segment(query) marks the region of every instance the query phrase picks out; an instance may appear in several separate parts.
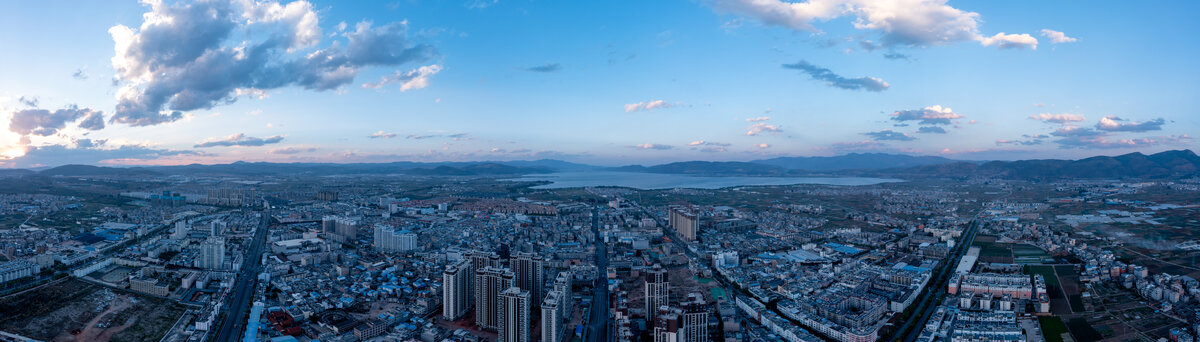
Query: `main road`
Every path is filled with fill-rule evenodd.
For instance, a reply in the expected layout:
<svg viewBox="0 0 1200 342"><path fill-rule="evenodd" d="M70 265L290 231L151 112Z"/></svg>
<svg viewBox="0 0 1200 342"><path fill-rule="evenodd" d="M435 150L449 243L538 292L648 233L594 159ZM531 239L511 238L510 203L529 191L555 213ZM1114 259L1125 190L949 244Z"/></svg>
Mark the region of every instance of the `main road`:
<svg viewBox="0 0 1200 342"><path fill-rule="evenodd" d="M932 315L935 309L941 304L939 299L945 295L948 281L963 256L973 243L975 235L981 226L979 218L971 221L961 241L944 261L927 285L925 290L919 298L919 305L913 310L914 318L907 319L903 325L896 330L896 338L903 337L903 342L913 342L922 332L926 323Z"/></svg>
<svg viewBox="0 0 1200 342"><path fill-rule="evenodd" d="M608 342L609 295L607 288L607 265L608 261L607 252L607 245L601 237L599 231L599 211L593 206L592 213L592 228L595 239L595 263L598 271L598 275L593 286L594 299L591 307L588 340L592 342Z"/></svg>
<svg viewBox="0 0 1200 342"><path fill-rule="evenodd" d="M269 212L265 209L262 213L263 219L256 230L250 247L244 258L244 263L239 272L232 293L227 299L226 315L220 326L214 341L233 341L239 339L239 335L245 327L247 316L256 285L257 277L261 269L261 262L263 249L266 239L271 219Z"/></svg>

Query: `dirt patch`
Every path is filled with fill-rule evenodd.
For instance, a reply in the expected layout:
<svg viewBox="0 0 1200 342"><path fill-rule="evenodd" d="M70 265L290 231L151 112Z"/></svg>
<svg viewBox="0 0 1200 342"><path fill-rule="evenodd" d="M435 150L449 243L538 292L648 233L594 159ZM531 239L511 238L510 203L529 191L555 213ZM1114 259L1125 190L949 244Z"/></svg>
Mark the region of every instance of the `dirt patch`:
<svg viewBox="0 0 1200 342"><path fill-rule="evenodd" d="M37 339L59 341L134 341L157 340L167 331L184 312L183 306L168 300L143 296L129 291L113 289L74 279L68 279L19 294L0 299L0 329Z"/></svg>

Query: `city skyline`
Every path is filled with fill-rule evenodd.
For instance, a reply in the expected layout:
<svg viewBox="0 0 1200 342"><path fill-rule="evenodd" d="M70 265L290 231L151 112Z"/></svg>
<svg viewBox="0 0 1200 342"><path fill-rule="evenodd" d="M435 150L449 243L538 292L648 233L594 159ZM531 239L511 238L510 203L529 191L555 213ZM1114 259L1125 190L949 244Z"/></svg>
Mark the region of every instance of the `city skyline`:
<svg viewBox="0 0 1200 342"><path fill-rule="evenodd" d="M798 2L736 0L609 3L549 3L503 0L483 1L358 3L217 0L81 3L0 3L5 19L0 43L25 52L0 56L6 77L0 81L0 121L9 124L0 134L0 167L16 168L79 164L118 166L233 162L238 161L321 162L458 161L556 159L600 165L649 164L688 160L746 160L785 156L824 156L865 151L936 156L963 160L1065 158L1198 148L1191 134L1200 126L1194 114L1200 69L1188 62L1198 46L1194 37L1172 34L1198 31L1194 3L1159 3L1131 8L1108 3L1089 5L921 0L889 2L838 0Z"/></svg>

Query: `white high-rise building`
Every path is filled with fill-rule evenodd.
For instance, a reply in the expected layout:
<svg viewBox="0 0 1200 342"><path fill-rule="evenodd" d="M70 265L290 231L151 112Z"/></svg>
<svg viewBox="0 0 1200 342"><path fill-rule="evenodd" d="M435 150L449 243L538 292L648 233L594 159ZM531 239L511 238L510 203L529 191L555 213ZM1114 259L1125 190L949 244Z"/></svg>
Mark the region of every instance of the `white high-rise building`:
<svg viewBox="0 0 1200 342"><path fill-rule="evenodd" d="M572 284L571 284L573 276L572 272L568 270L559 273L554 282L553 290L559 292L560 302L559 306L560 310L560 314L564 319L569 318L573 311L574 299L573 300Z"/></svg>
<svg viewBox="0 0 1200 342"><path fill-rule="evenodd" d="M418 242L417 234L407 230L396 230L393 226L380 224L375 226L374 231L374 245L377 250L381 252L403 252L416 250Z"/></svg>
<svg viewBox="0 0 1200 342"><path fill-rule="evenodd" d="M469 291L472 293L472 298L473 300L480 297L479 288L476 284L476 275L481 270L487 267L501 267L501 263L499 257L496 253L479 251L472 251L465 254L465 258L470 262L470 284L468 284ZM472 305L478 305L476 300Z"/></svg>
<svg viewBox="0 0 1200 342"><path fill-rule="evenodd" d="M210 236L223 236L226 230L227 226L225 222L219 220L215 220L210 223L210 233L209 231Z"/></svg>
<svg viewBox="0 0 1200 342"><path fill-rule="evenodd" d="M470 308L470 298L471 294L468 287L471 275L469 262L464 260L447 267L443 274L443 316L446 320L453 321L462 317L467 313Z"/></svg>
<svg viewBox="0 0 1200 342"><path fill-rule="evenodd" d="M653 324L654 320L659 308L668 304L669 290L668 273L661 265L655 264L651 269L646 272L645 279L645 308L647 315L647 322Z"/></svg>
<svg viewBox="0 0 1200 342"><path fill-rule="evenodd" d="M174 226L172 231L171 238L178 240L186 238L188 233L190 229L188 222L182 219L175 222Z"/></svg>
<svg viewBox="0 0 1200 342"><path fill-rule="evenodd" d="M517 253L513 254L510 265L516 277L516 286L525 291L529 292L532 303L541 303L542 289L544 285L544 259L533 253Z"/></svg>
<svg viewBox="0 0 1200 342"><path fill-rule="evenodd" d="M484 329L493 330L498 329L501 317L500 304L500 294L507 289L515 286L514 275L509 269L488 266L481 269L475 274L475 289L476 325Z"/></svg>
<svg viewBox="0 0 1200 342"><path fill-rule="evenodd" d="M501 342L528 342L531 340L530 331L531 324L530 319L530 293L517 287L511 287L500 294L499 303L500 319L497 340Z"/></svg>
<svg viewBox="0 0 1200 342"><path fill-rule="evenodd" d="M200 244L200 253L199 257L196 261L199 268L212 269L224 269L225 259L225 242L223 238L217 237L211 237Z"/></svg>
<svg viewBox="0 0 1200 342"><path fill-rule="evenodd" d="M546 295L541 307L541 341L546 342L561 342L564 330L564 321L562 309L564 302L562 295L558 290L552 290Z"/></svg>

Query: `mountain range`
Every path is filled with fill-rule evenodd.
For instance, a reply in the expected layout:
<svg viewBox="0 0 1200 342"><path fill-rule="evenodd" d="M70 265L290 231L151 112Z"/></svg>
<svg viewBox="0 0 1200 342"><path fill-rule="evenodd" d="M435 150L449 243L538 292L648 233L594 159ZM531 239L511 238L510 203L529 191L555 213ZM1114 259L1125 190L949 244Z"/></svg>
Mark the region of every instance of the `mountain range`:
<svg viewBox="0 0 1200 342"><path fill-rule="evenodd" d="M12 169L0 170L0 178L31 176L204 175L246 176L271 175L400 174L438 176L509 176L538 173L588 171L611 171L718 176L794 176L817 175L891 177L905 179L932 178L960 178L980 176L1014 179L1096 179L1171 178L1194 177L1200 175L1200 157L1189 150L1174 150L1152 154L1132 153L1113 157L1100 156L1076 160L1052 159L984 162L960 161L934 156L914 156L894 154L851 154L829 157L783 157L743 162L687 161L648 166L636 165L605 167L548 159L525 161L445 162L426 163L418 162L364 163L293 163L237 162L231 164L128 167L124 168L82 165L67 165L40 170Z"/></svg>

